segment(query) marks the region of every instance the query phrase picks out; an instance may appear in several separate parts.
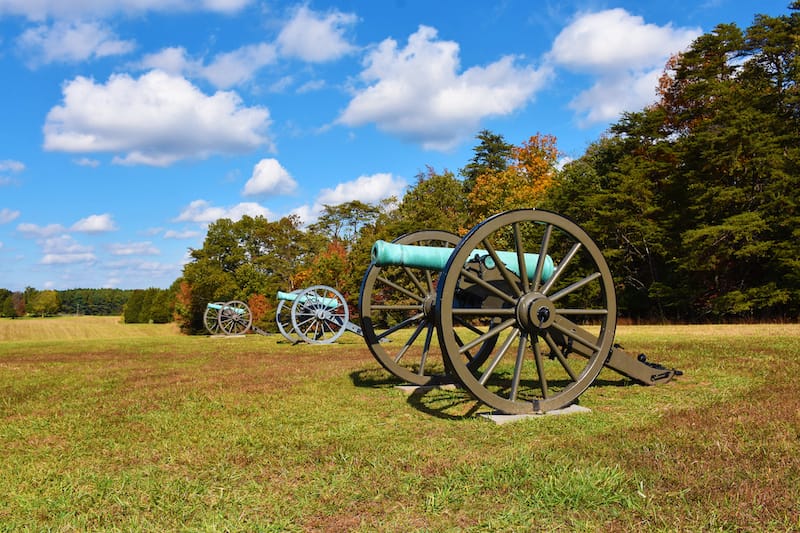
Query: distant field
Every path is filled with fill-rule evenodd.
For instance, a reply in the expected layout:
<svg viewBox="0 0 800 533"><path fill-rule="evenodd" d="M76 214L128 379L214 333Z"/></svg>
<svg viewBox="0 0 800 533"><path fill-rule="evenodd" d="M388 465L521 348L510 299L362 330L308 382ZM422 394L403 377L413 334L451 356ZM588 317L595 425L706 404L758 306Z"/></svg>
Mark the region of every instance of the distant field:
<svg viewBox="0 0 800 533"><path fill-rule="evenodd" d="M175 324L124 324L121 317L70 316L68 317L9 319L5 318L0 319L0 341L51 340L104 339L131 337L174 335L179 333Z"/></svg>
<svg viewBox="0 0 800 533"><path fill-rule="evenodd" d="M173 326L123 325L116 319L70 318L0 321L0 530L281 531L799 531L800 522L800 325L619 327L616 340L631 351L648 353L649 359L685 370L685 376L658 387L635 386L607 369L580 399L591 413L559 417L544 417L498 426L475 415L486 410L461 390L432 390L408 397L394 387L399 383L380 369L359 338L347 333L335 346L289 345L278 335L219 338L177 335Z"/></svg>

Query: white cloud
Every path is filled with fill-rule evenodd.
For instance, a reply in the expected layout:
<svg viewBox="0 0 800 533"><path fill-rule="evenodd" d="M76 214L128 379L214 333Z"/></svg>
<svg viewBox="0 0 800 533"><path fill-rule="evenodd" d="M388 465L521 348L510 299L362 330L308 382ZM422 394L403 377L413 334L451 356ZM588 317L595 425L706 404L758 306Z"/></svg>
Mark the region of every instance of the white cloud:
<svg viewBox="0 0 800 533"><path fill-rule="evenodd" d="M674 28L670 25L662 26L645 23L642 17L631 15L625 9L617 8L604 11L579 15L574 21L560 32L547 56L548 61L578 73L591 75L596 78L593 86L577 95L570 103L570 107L580 115L580 121L585 125L613 120L624 111L636 111L653 102L656 97L657 80L669 56L686 49L703 31L699 28Z"/></svg>
<svg viewBox="0 0 800 533"><path fill-rule="evenodd" d="M274 45L265 43L247 45L230 52L216 54L209 64L204 64L203 60L190 58L185 48L181 47L170 47L153 54L149 54L144 57L138 66L145 69L158 69L173 75L183 75L194 78L204 79L216 87L224 89L243 84L251 80L259 69L276 61L277 55Z"/></svg>
<svg viewBox="0 0 800 533"><path fill-rule="evenodd" d="M261 107L244 107L237 93L220 91L208 97L184 78L153 70L136 79L124 74L112 75L105 85L84 77L78 77L63 86L63 104L52 108L46 117L44 146L46 150L72 152L102 152L123 153L114 157L114 163L167 166L181 159L206 158L214 154L241 153L271 143L265 132L270 123L268 109Z"/></svg>
<svg viewBox="0 0 800 533"><path fill-rule="evenodd" d="M109 248L112 255L120 256L141 255L159 255L160 251L148 241L143 242L125 243L126 244L119 243L111 244Z"/></svg>
<svg viewBox="0 0 800 533"><path fill-rule="evenodd" d="M591 70L601 72L609 70L649 69L657 62L664 63L669 56L685 48L691 41L702 33L701 28L683 28L673 29L671 25L661 26L645 23L642 17L632 15L620 7L604 11L579 15L572 23L562 30L556 38L550 53L551 59L561 65L580 71Z"/></svg>
<svg viewBox="0 0 800 533"><path fill-rule="evenodd" d="M191 239L196 238L202 235L200 232L192 230L179 231L173 230L168 230L164 232L163 239Z"/></svg>
<svg viewBox="0 0 800 533"><path fill-rule="evenodd" d="M71 229L72 231L88 233L99 233L113 231L117 229L110 214L106 213L99 215L91 215L78 221L72 225Z"/></svg>
<svg viewBox="0 0 800 533"><path fill-rule="evenodd" d="M361 78L368 86L358 91L336 122L353 127L374 122L379 129L422 144L427 149L447 150L474 134L483 118L508 115L523 107L542 86L550 74L547 68L538 70L530 66L517 66L515 57L506 56L486 66L474 66L460 73L459 45L451 41L438 40L435 28L420 26L417 32L411 35L405 48L399 50L396 40L386 39L367 55Z"/></svg>
<svg viewBox="0 0 800 533"><path fill-rule="evenodd" d="M215 221L221 218L228 218L235 221L239 220L245 215L253 217L262 216L268 219L272 218L272 213L267 209L257 203L249 202L245 202L226 208L213 206L205 200L194 200L180 214L175 220L182 222L194 222L203 224L207 224Z"/></svg>
<svg viewBox="0 0 800 533"><path fill-rule="evenodd" d="M17 173L23 171L25 167L24 163L18 161L12 160L0 160L0 172L5 172L7 171Z"/></svg>
<svg viewBox="0 0 800 533"><path fill-rule="evenodd" d="M275 46L265 43L245 46L234 51L217 55L212 62L201 70L202 76L218 88L227 88L247 82L251 79L255 71L264 66L274 63L276 58Z"/></svg>
<svg viewBox="0 0 800 533"><path fill-rule="evenodd" d="M2 208L4 209L0 209L0 224L5 224L13 221L20 216L20 211L16 210L12 210L7 208Z"/></svg>
<svg viewBox="0 0 800 533"><path fill-rule="evenodd" d="M391 173L379 173L368 176L361 176L352 181L341 183L332 189L327 188L320 191L317 200L318 204L335 205L357 200L366 203L375 203L390 196L401 196L407 185L406 181L401 178L395 178Z"/></svg>
<svg viewBox="0 0 800 533"><path fill-rule="evenodd" d="M50 237L43 240L42 245L44 254L41 263L47 265L95 262L96 258L92 247L80 245L70 235L62 235L58 237Z"/></svg>
<svg viewBox="0 0 800 533"><path fill-rule="evenodd" d="M325 205L333 206L352 201L359 201L369 204L375 204L391 196L402 197L407 186L407 182L403 178L395 177L389 173L379 173L368 176L361 176L354 180L341 183L333 188L321 189L313 205L304 205L292 210L291 214L297 215L305 225L314 222L319 216Z"/></svg>
<svg viewBox="0 0 800 533"><path fill-rule="evenodd" d="M355 50L354 46L348 42L345 36L347 29L355 24L357 18L354 14L342 13L338 11L333 11L326 14L315 12L304 6L300 6L295 12L291 20L286 24L278 35L277 42L283 55L294 57L310 62L324 62L337 59Z"/></svg>
<svg viewBox="0 0 800 533"><path fill-rule="evenodd" d="M298 187L296 182L285 168L275 159L270 158L268 159L263 159L256 164L251 177L246 183L242 192L243 196L271 195L290 194Z"/></svg>
<svg viewBox="0 0 800 533"><path fill-rule="evenodd" d="M41 238L50 237L57 234L64 233L66 230L61 224L52 224L45 226L41 226L30 223L22 223L17 226L17 231L27 238Z"/></svg>
<svg viewBox="0 0 800 533"><path fill-rule="evenodd" d="M73 160L74 163L80 166L86 167L95 168L99 167L100 163L98 160L84 157L85 158L80 158Z"/></svg>
<svg viewBox="0 0 800 533"><path fill-rule="evenodd" d="M252 2L252 0L0 0L0 15L4 14L21 16L31 20L39 21L51 18L68 18L105 17L119 13L131 14L149 12L190 11L206 11L226 13L234 13Z"/></svg>
<svg viewBox="0 0 800 533"><path fill-rule="evenodd" d="M18 45L28 59L29 66L33 67L56 62L62 62L66 63L83 61L92 58L100 58L108 56L126 54L135 48L135 42L118 39L110 28L99 22L69 21L58 21L51 26L41 25L28 29L18 38Z"/></svg>

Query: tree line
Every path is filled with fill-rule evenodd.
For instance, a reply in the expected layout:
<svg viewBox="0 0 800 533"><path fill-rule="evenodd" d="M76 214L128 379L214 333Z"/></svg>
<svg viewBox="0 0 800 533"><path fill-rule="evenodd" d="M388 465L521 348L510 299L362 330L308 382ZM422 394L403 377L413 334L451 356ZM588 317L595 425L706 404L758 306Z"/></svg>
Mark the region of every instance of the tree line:
<svg viewBox="0 0 800 533"><path fill-rule="evenodd" d="M142 291L123 310L139 320L142 307L168 308L186 333L202 332L206 303L235 300L248 302L257 326L274 331L275 293L324 283L338 289L352 306L357 302L361 279L369 264L371 245L378 239L391 240L405 233L422 229L442 229L461 235L490 215L510 209L535 207L555 211L581 224L601 247L614 276L620 315L640 321L797 320L800 309L800 79L800 0L793 1L786 16L756 15L747 30L725 23L696 39L688 50L670 59L659 82L657 102L641 111L626 113L579 158L561 166L555 137L538 133L516 145L488 129L477 134L472 158L455 172L425 167L402 198L387 198L373 205L356 201L324 207L318 221L306 227L293 215L273 221L246 216L237 221L222 218L209 226L202 248L190 250L191 260L164 297Z"/></svg>
<svg viewBox="0 0 800 533"><path fill-rule="evenodd" d="M145 290L129 290L106 288L100 289L38 290L28 286L24 291L11 291L7 289L0 289L0 318L17 318L26 316L43 317L62 315L122 316L127 323L165 323L173 320L175 293L171 290L152 288Z"/></svg>
<svg viewBox="0 0 800 533"><path fill-rule="evenodd" d="M794 1L787 16L758 15L745 31L733 24L722 24L694 41L688 50L671 58L660 79L657 102L641 111L625 114L579 158L559 168L556 138L538 133L518 145L509 144L503 136L486 130L479 132L472 159L456 173L426 168L401 199L389 198L377 206L354 202L326 207L318 222L305 229L292 216L276 221L245 217L237 222L222 219L211 225L202 248L194 251L178 283L177 313L186 331L200 331L205 303L236 298L255 304L254 317L270 328L275 293L319 283L336 287L351 304L357 301L361 277L369 264L369 250L375 239L392 239L407 232L422 229L442 229L461 234L490 215L509 209L528 207L549 209L574 219L598 242L608 261L617 286L620 313L632 319L649 321L796 320L800 311L800 114L799 71L800 2Z"/></svg>

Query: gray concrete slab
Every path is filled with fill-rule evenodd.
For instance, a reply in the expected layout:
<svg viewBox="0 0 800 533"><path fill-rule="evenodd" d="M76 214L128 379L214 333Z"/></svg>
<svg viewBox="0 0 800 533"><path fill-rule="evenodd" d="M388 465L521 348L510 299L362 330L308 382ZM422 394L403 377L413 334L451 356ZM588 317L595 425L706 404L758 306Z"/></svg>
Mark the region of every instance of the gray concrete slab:
<svg viewBox="0 0 800 533"><path fill-rule="evenodd" d="M424 386L408 385L399 385L395 386L395 388L409 395L416 394L422 394L429 391L437 389L446 390L454 390L460 388L455 384L441 384L439 385Z"/></svg>
<svg viewBox="0 0 800 533"><path fill-rule="evenodd" d="M555 416L586 413L591 412L591 409L575 404L563 408L554 410L541 414L508 414L496 412L491 412L479 413L478 415L500 425L523 420L539 418L547 416Z"/></svg>

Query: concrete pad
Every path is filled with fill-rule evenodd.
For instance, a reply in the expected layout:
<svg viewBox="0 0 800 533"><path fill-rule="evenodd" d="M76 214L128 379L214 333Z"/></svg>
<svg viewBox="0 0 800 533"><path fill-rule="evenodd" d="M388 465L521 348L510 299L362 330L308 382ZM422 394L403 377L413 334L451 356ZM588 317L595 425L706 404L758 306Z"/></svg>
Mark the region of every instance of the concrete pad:
<svg viewBox="0 0 800 533"><path fill-rule="evenodd" d="M408 395L419 394L423 394L432 390L455 390L459 388L456 384L446 384L432 385L428 386L406 385L398 385L394 387Z"/></svg>
<svg viewBox="0 0 800 533"><path fill-rule="evenodd" d="M546 416L554 416L574 414L585 413L591 412L591 409L575 404L563 408L549 411L542 414L509 414L497 412L493 412L479 413L480 416L494 422L499 425L534 418L540 418Z"/></svg>

